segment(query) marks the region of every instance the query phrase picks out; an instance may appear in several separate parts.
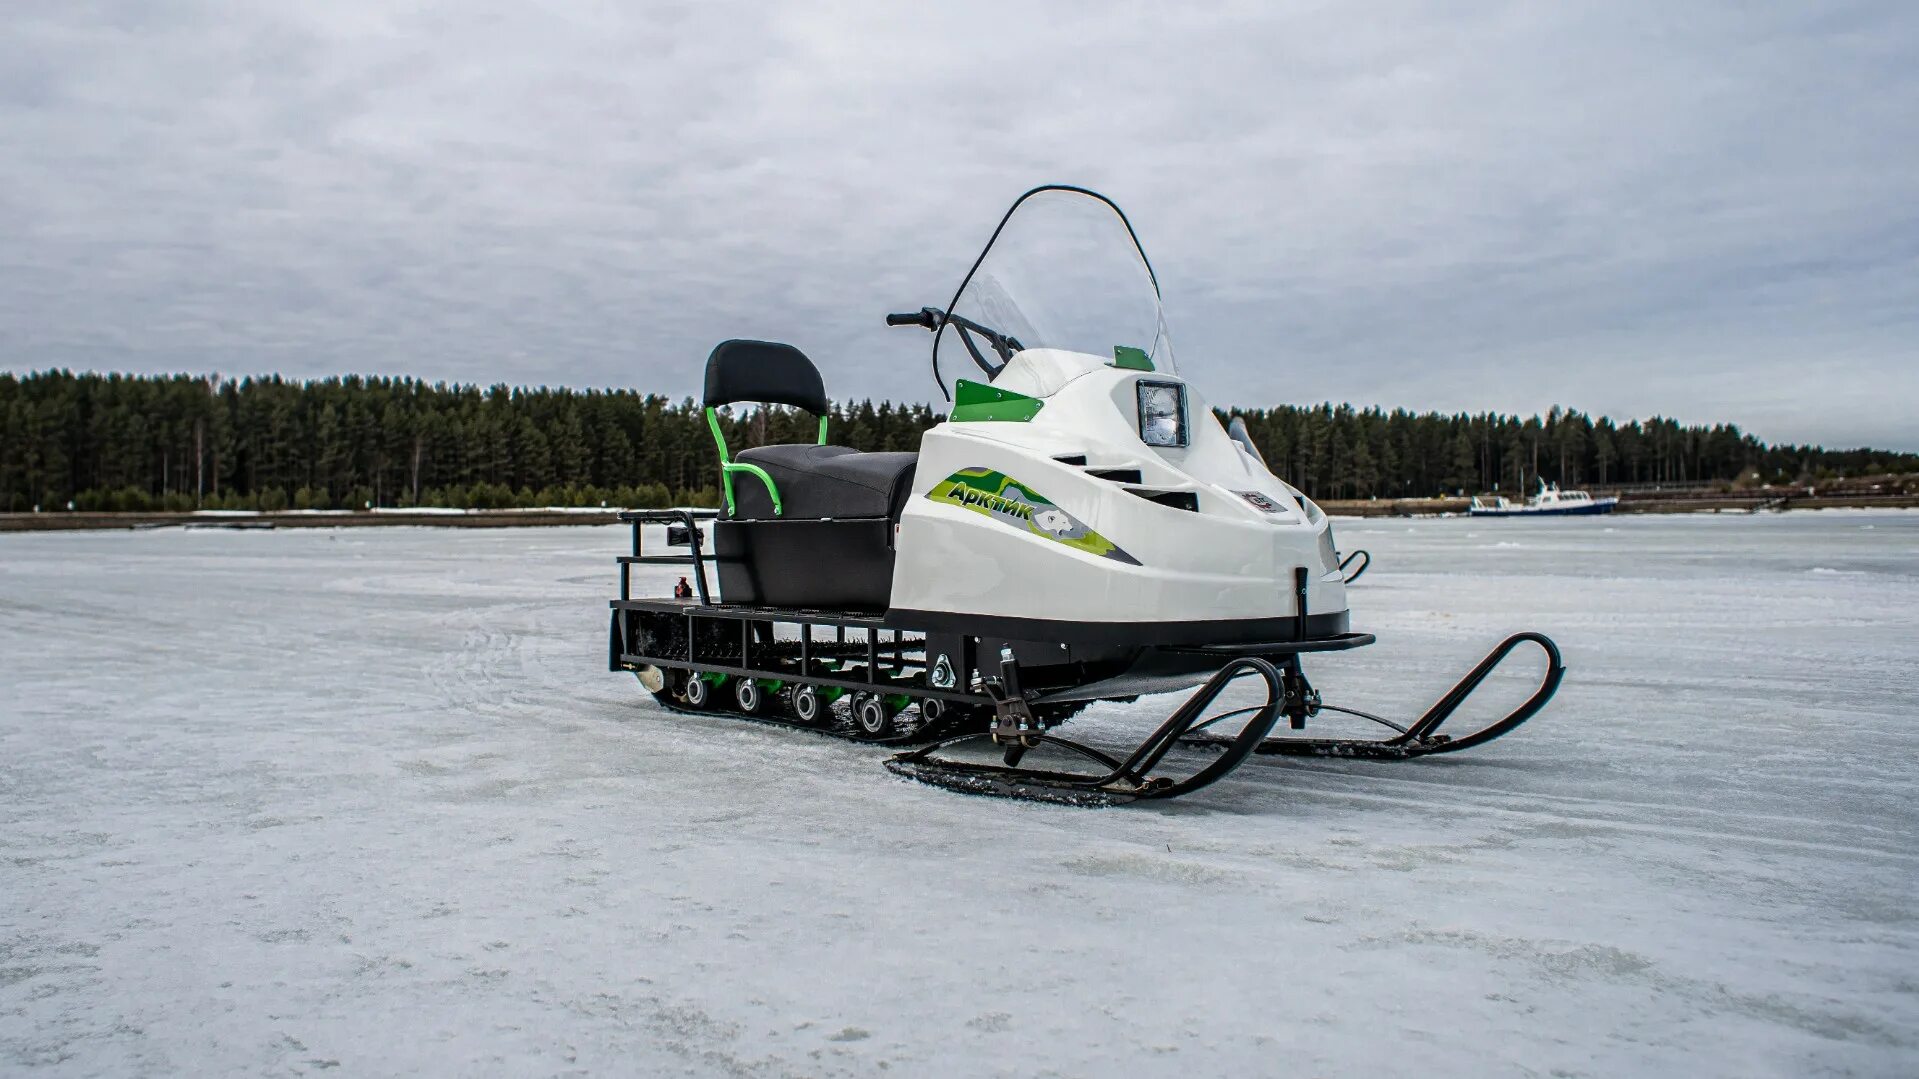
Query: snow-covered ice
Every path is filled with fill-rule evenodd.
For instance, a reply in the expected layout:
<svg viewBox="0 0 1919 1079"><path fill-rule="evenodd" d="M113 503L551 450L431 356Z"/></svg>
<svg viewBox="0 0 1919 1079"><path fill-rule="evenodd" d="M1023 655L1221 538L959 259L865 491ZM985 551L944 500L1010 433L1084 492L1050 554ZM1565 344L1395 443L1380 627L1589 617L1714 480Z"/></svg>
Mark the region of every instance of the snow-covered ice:
<svg viewBox="0 0 1919 1079"><path fill-rule="evenodd" d="M1342 548L1370 547L1375 567L1354 589L1355 626L1379 633L1376 647L1308 663L1329 702L1412 714L1509 630L1535 627L1558 637L1571 670L1554 705L1515 735L1469 754L1401 764L1256 760L1219 786L1174 805L1085 810L966 797L890 776L880 750L752 725L666 715L605 664L606 612L621 529L193 531L0 536L0 1072L241 1075L304 1073L827 1075L1919 1074L1919 514L1830 512L1591 521L1338 521ZM1138 736L1173 699L1098 708L1073 726L1092 741Z"/></svg>

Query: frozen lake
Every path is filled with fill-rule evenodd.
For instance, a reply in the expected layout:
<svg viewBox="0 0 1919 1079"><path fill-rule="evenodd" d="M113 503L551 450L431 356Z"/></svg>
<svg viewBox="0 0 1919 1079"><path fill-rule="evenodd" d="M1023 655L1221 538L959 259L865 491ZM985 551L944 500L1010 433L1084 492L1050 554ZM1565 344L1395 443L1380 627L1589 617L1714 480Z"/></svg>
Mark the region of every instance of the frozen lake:
<svg viewBox="0 0 1919 1079"><path fill-rule="evenodd" d="M1534 627L1559 639L1570 671L1554 705L1517 733L1469 754L1401 764L1257 759L1212 789L1172 805L1086 810L960 796L889 775L879 750L741 723L669 716L605 666L607 609L622 529L215 531L0 536L0 1073L370 1074L1017 1075L1432 1074L1914 1075L1919 1064L1919 513L1824 512L1775 516L1338 522L1341 546L1370 548L1375 568L1354 588L1354 627L1378 633L1378 646L1307 664L1328 701L1400 714L1417 712L1507 631ZM1175 704L1165 697L1096 709L1068 728L1093 742L1137 735Z"/></svg>

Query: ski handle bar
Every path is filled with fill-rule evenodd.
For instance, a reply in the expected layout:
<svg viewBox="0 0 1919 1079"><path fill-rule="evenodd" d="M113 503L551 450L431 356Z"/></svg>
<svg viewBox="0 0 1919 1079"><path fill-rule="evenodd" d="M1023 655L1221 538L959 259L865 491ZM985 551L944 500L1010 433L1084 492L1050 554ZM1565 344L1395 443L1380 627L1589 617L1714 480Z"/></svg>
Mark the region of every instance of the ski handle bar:
<svg viewBox="0 0 1919 1079"><path fill-rule="evenodd" d="M1512 651L1526 643L1537 644L1544 652L1548 661L1548 669L1540 685L1524 703L1497 722L1477 732L1448 741L1429 752L1451 752L1466 749L1492 740L1518 726L1540 710L1555 693L1566 671L1560 651L1551 639L1538 632L1526 631L1511 635L1486 656L1458 683L1402 734L1386 743L1391 745L1416 744L1429 739Z"/></svg>
<svg viewBox="0 0 1919 1079"><path fill-rule="evenodd" d="M1360 562L1359 568L1352 571L1344 577L1343 583L1349 585L1355 582L1369 569L1371 560L1369 552L1363 549L1359 549L1354 551L1339 563L1339 569L1344 572L1355 560Z"/></svg>
<svg viewBox="0 0 1919 1079"><path fill-rule="evenodd" d="M1258 749L1277 722L1287 697L1278 669L1265 658L1247 656L1234 659L1217 672L1122 761L1102 751L1051 735L1039 734L1035 742L1054 745L1097 762L1108 771L1098 775L1046 772L1014 767L931 761L933 754L949 746L986 739L990 734L965 734L929 744L891 758L888 766L930 763L955 773L1004 778L1016 782L1023 777L1055 788L1122 795L1123 800L1172 798L1205 787L1234 770ZM1204 768L1180 781L1149 774L1186 734L1198 726L1203 715L1230 682L1249 675L1262 681L1266 689L1265 703L1215 718L1254 712L1237 736L1224 741L1225 751Z"/></svg>
<svg viewBox="0 0 1919 1079"><path fill-rule="evenodd" d="M1287 697L1276 666L1259 657L1242 657L1223 667L1154 732L1115 771L1115 775L1143 779L1197 722L1229 683L1249 674L1263 681L1268 697L1216 760L1184 780L1152 782L1139 791L1140 798L1171 798L1208 786L1236 768L1254 752L1276 724Z"/></svg>

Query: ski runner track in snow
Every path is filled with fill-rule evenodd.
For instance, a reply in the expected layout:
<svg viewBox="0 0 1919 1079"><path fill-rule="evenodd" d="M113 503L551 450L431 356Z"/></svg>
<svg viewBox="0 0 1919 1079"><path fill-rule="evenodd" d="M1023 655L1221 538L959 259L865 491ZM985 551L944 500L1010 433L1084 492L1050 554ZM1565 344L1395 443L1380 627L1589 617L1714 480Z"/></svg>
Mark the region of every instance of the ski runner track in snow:
<svg viewBox="0 0 1919 1079"><path fill-rule="evenodd" d="M1515 623L1557 638L1570 671L1551 710L1478 753L1402 763L1262 758L1185 802L1090 810L966 797L891 776L879 762L892 751L752 723L669 714L604 664L608 559L628 542L622 528L108 533L0 536L0 1073L564 1073L763 1075L1405 1074L1919 1074L1919 668L1919 513L1835 511L1774 516L1337 522L1341 544L1371 549L1376 563L1353 594L1356 623L1380 643L1313 666L1328 699L1388 715L1416 713ZM1063 729L1098 746L1137 740L1168 707L1151 698L1095 708ZM1535 675L1525 667L1489 687L1488 712Z"/></svg>

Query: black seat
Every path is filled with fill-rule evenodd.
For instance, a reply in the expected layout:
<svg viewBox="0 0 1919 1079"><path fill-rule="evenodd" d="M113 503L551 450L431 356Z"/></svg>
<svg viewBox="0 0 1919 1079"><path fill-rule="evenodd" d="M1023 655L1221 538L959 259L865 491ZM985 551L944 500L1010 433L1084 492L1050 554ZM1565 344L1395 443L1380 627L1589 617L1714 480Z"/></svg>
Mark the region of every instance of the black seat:
<svg viewBox="0 0 1919 1079"><path fill-rule="evenodd" d="M782 444L741 450L735 460L758 465L773 477L782 498L781 517L799 519L885 518L897 521L910 491L918 454L907 452L860 452L846 447L826 445ZM750 476L735 476L735 519L774 519L773 503L763 484Z"/></svg>
<svg viewBox="0 0 1919 1079"><path fill-rule="evenodd" d="M917 453L862 453L846 447L817 444L782 444L747 449L732 458L721 437L719 448L732 496L713 532L722 602L787 608L880 611L888 606L894 562L894 525L906 503L917 461ZM770 342L735 340L722 343L710 355L706 371L705 404L708 410L736 402L774 403L803 408L822 418L822 444L829 405L818 370L796 347ZM753 469L765 471L779 493L779 513L770 492Z"/></svg>
<svg viewBox="0 0 1919 1079"><path fill-rule="evenodd" d="M725 515L738 520L898 519L910 489L918 454L902 452L863 453L847 447L809 444L785 444L743 449L733 460L757 466L771 476L780 495L780 513L775 515L772 497L756 475L734 470L732 477L734 500ZM744 401L792 405L824 417L829 407L817 367L798 349L786 344L731 339L714 348L707 365L704 403L707 409Z"/></svg>

